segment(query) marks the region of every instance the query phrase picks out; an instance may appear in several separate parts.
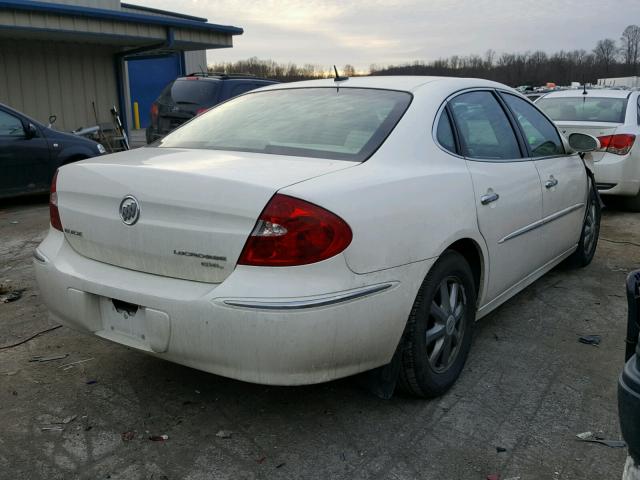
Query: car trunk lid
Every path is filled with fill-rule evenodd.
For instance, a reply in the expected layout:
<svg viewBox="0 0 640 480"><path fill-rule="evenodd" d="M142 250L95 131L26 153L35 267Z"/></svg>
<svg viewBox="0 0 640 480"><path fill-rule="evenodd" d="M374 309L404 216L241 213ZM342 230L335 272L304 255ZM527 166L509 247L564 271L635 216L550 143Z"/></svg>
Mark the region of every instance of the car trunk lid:
<svg viewBox="0 0 640 480"><path fill-rule="evenodd" d="M80 162L62 168L58 177L58 204L66 239L79 254L98 261L134 270L171 277L214 283L222 282L233 270L243 247L261 212L274 193L284 187L324 174L353 166L358 164L346 161L218 151L162 148L142 148L137 150ZM126 196L133 196L137 201L140 209L138 221L132 225L125 224L120 215L120 206Z"/></svg>

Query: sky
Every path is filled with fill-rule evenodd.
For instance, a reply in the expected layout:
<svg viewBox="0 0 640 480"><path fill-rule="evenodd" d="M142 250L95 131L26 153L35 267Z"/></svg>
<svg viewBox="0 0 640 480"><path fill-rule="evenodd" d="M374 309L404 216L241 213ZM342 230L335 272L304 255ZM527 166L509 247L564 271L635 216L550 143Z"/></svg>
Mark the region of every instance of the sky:
<svg viewBox="0 0 640 480"><path fill-rule="evenodd" d="M628 23L640 23L640 1L634 0L477 0L338 0L130 0L132 3L204 17L213 23L243 27L245 34L234 37L234 48L208 50L208 63L227 62L254 57L286 63L315 64L328 68L335 63L340 67L348 63L355 66L358 71L367 71L371 63L381 66L411 62L418 60L429 61L453 55L483 54L490 48L498 53L541 49L549 53L560 50L584 49L590 51L598 40L609 37L617 40Z"/></svg>

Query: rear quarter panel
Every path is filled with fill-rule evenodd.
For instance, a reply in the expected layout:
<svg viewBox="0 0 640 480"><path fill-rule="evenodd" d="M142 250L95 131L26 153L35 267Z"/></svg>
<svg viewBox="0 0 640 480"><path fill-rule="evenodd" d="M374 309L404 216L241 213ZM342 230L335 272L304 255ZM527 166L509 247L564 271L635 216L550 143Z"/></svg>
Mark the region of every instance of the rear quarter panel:
<svg viewBox="0 0 640 480"><path fill-rule="evenodd" d="M486 259L486 248L478 229L472 183L464 159L448 154L436 145L432 137L432 128L435 115L449 90L441 94L421 95L417 91L411 105L395 129L378 151L367 161L353 168L315 178L286 188L281 192L319 204L344 218L353 230L353 241L344 253L349 266L354 272L362 274L390 268L439 256L451 243L463 238L471 238L477 243Z"/></svg>

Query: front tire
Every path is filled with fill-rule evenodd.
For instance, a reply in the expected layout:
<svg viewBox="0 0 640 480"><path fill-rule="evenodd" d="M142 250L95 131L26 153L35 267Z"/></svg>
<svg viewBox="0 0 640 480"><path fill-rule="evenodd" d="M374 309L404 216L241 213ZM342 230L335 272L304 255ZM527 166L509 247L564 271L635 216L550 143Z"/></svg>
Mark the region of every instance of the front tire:
<svg viewBox="0 0 640 480"><path fill-rule="evenodd" d="M400 344L401 362L399 385L406 392L421 397L435 397L443 394L455 383L463 368L470 350L476 309L476 292L472 271L464 257L457 252L448 250L438 259L425 279L417 295Z"/></svg>
<svg viewBox="0 0 640 480"><path fill-rule="evenodd" d="M597 246L600 228L601 212L601 208L599 198L595 187L592 185L590 189L589 199L587 204L587 208L580 238L576 251L568 258L569 264L575 267L584 267L590 264L594 257Z"/></svg>

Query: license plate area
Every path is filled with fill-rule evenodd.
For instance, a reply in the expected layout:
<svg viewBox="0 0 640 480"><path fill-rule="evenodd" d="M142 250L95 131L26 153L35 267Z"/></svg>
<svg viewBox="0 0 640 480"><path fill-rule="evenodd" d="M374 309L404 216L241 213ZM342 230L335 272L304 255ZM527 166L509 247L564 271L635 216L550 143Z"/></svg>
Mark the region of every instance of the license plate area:
<svg viewBox="0 0 640 480"><path fill-rule="evenodd" d="M117 312L123 315L127 315L130 317L135 315L140 307L137 305L119 300L115 299L111 299L113 305Z"/></svg>
<svg viewBox="0 0 640 480"><path fill-rule="evenodd" d="M105 297L100 297L100 314L102 325L102 330L96 333L102 337L136 348L161 353L166 351L169 344L171 332L171 321L169 316L166 312L116 299Z"/></svg>

